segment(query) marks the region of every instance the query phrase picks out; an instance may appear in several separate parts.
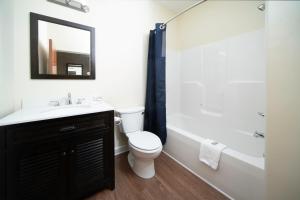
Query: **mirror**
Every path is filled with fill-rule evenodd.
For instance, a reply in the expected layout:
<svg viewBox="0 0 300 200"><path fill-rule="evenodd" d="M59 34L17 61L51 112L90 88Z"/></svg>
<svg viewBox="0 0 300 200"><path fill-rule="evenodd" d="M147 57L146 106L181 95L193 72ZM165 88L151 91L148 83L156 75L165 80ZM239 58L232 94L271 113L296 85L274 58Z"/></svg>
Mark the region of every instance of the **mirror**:
<svg viewBox="0 0 300 200"><path fill-rule="evenodd" d="M30 22L31 52L31 79L95 79L95 33L95 29L91 27L70 22L33 13L30 13Z"/></svg>

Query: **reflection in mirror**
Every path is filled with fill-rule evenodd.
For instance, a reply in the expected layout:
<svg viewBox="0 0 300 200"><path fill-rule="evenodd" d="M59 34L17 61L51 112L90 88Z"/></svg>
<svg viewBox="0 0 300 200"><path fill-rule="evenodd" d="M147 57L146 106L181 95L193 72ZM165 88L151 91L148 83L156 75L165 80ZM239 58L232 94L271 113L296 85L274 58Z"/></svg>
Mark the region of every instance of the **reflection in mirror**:
<svg viewBox="0 0 300 200"><path fill-rule="evenodd" d="M83 73L83 65L73 64L68 64L67 67L67 74L70 75L82 75ZM88 71L87 73L89 73Z"/></svg>
<svg viewBox="0 0 300 200"><path fill-rule="evenodd" d="M65 75L88 76L91 74L90 43L91 38L90 31L80 29L53 23L51 23L46 21L38 20L38 67L39 65L38 74L61 75Z"/></svg>

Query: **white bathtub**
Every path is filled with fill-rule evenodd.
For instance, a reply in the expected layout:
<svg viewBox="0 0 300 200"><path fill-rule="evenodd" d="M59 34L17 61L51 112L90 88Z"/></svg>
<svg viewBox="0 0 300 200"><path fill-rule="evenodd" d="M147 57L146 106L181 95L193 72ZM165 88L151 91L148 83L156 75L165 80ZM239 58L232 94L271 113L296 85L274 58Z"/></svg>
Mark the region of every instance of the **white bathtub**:
<svg viewBox="0 0 300 200"><path fill-rule="evenodd" d="M226 126L215 126L206 121L206 123L201 123L201 120L197 120L183 115L175 115L167 118L167 129L168 133L167 142L164 148L164 152L170 156L193 173L224 194L231 199L242 200L263 200L265 195L264 159L263 155L264 145L263 139L259 138L255 138L247 133L243 133L236 130L231 133L226 128ZM219 169L215 171L199 161L198 157L201 143L204 138L211 138L228 146L223 152L221 157Z"/></svg>

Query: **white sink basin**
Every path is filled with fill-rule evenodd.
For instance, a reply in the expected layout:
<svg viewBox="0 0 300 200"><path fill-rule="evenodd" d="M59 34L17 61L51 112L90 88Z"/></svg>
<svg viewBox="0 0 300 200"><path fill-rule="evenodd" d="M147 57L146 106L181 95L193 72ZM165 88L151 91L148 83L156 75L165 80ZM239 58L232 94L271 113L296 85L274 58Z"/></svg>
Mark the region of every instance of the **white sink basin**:
<svg viewBox="0 0 300 200"><path fill-rule="evenodd" d="M114 110L113 107L108 104L104 102L98 103L100 102L92 102L89 104L78 104L59 106L55 106L40 107L28 109L22 109L15 112L1 119L0 120L0 126L29 122L36 121L45 120L49 119L65 117L92 113L108 111Z"/></svg>
<svg viewBox="0 0 300 200"><path fill-rule="evenodd" d="M58 113L58 114L66 112L80 112L85 110L91 108L91 105L87 104L80 104L78 105L70 105L60 106L48 108L44 110L43 110L39 113L49 113L53 114Z"/></svg>

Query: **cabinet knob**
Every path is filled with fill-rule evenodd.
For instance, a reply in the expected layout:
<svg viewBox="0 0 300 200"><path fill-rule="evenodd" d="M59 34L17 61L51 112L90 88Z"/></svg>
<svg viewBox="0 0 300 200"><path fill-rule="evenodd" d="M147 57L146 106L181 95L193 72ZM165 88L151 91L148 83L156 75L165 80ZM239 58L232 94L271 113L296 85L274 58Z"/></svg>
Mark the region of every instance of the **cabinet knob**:
<svg viewBox="0 0 300 200"><path fill-rule="evenodd" d="M76 150L71 150L71 153L74 153L75 151Z"/></svg>
<svg viewBox="0 0 300 200"><path fill-rule="evenodd" d="M62 156L66 156L66 152L62 152Z"/></svg>

